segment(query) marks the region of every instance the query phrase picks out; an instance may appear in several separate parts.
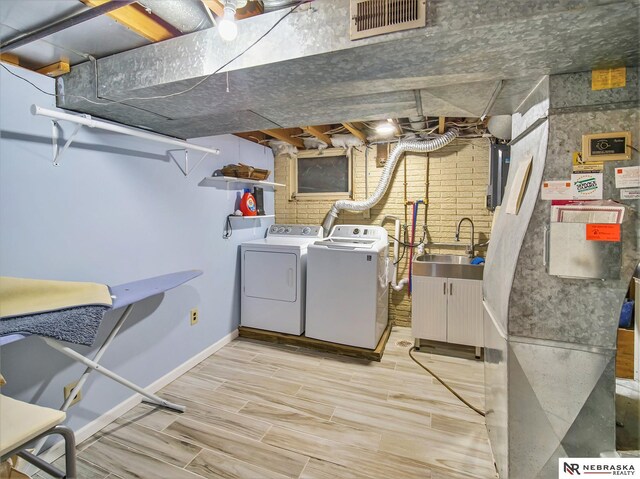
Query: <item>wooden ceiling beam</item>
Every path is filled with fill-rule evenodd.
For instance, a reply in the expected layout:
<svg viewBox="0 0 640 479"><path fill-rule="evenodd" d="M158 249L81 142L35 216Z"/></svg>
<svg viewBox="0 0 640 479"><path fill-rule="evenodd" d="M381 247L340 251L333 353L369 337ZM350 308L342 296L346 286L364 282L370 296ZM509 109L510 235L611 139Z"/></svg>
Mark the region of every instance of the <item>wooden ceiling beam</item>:
<svg viewBox="0 0 640 479"><path fill-rule="evenodd" d="M66 61L60 61L36 70L37 72L50 77L57 77L70 72L70 66L68 60Z"/></svg>
<svg viewBox="0 0 640 479"><path fill-rule="evenodd" d="M293 135L301 133L298 128L284 128L282 129L278 129L260 130L264 133L272 137L277 139L288 143L300 149L304 149L304 142L299 138L292 137Z"/></svg>
<svg viewBox="0 0 640 479"><path fill-rule="evenodd" d="M218 0L203 0L205 4L213 13L219 17L223 17L224 5Z"/></svg>
<svg viewBox="0 0 640 479"><path fill-rule="evenodd" d="M0 54L0 61L18 66L20 65L19 58L17 55L10 53L4 53Z"/></svg>
<svg viewBox="0 0 640 479"><path fill-rule="evenodd" d="M306 126L302 127L302 130L311 135L330 146L332 145L330 137L325 133L331 129L331 125L321 125L319 126Z"/></svg>
<svg viewBox="0 0 640 479"><path fill-rule="evenodd" d="M359 126L355 123L347 123L342 123L342 125L352 134L358 138L362 141L366 143L366 135L360 130Z"/></svg>
<svg viewBox="0 0 640 479"><path fill-rule="evenodd" d="M117 22L141 36L153 42L164 40L175 37L178 31L173 31L167 26L162 24L158 21L142 7L137 4L129 4L106 14ZM86 5L94 7L107 3L109 0L80 0Z"/></svg>
<svg viewBox="0 0 640 479"><path fill-rule="evenodd" d="M446 118L444 116L440 116L438 119L438 133L440 134L444 134L445 130L445 122Z"/></svg>
<svg viewBox="0 0 640 479"><path fill-rule="evenodd" d="M238 21L239 20L264 13L261 5L259 2L249 1L246 6L237 10L235 17ZM220 0L203 0L206 6L218 17L222 17L224 12L224 3Z"/></svg>
<svg viewBox="0 0 640 479"><path fill-rule="evenodd" d="M267 135L265 133L258 131L252 131L248 132L235 133L234 135L239 137L256 143L261 144L267 139Z"/></svg>
<svg viewBox="0 0 640 479"><path fill-rule="evenodd" d="M246 6L237 10L236 14L236 18L239 20L262 14L264 13L264 9L262 3L257 1L249 1Z"/></svg>

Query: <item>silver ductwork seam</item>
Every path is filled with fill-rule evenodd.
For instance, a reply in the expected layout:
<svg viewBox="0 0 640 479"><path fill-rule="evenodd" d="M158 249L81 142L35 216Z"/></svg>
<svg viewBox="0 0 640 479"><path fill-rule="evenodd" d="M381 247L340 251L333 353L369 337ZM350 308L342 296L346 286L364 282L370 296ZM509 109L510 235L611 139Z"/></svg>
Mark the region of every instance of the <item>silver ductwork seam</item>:
<svg viewBox="0 0 640 479"><path fill-rule="evenodd" d="M329 234L341 210L358 211L364 211L370 209L379 202L384 195L390 183L392 174L402 154L406 152L418 152L422 153L435 151L445 146L455 139L459 134L458 128L452 128L436 139L425 141L400 141L393 150L385 164L381 178L375 191L369 198L360 201L348 200L340 200L336 201L327 214L322 225L325 235Z"/></svg>

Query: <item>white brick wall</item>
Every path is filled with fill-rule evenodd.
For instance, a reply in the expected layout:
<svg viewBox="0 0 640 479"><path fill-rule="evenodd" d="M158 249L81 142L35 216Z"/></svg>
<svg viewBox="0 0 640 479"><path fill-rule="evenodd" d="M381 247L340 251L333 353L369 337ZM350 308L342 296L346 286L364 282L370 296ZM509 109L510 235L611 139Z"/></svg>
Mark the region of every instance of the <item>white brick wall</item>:
<svg viewBox="0 0 640 479"><path fill-rule="evenodd" d="M484 242L489 239L492 215L485 207L485 199L489 168L489 141L485 139L458 139L442 149L428 154L408 154L398 163L386 195L370 212L370 218L366 219L363 213L342 212L336 222L346 224L379 224L385 215L398 216L404 224L406 216L409 225L412 218L412 205L404 205L404 180L406 171L408 201L427 199L427 231L432 242L453 242L457 221L464 216L470 217L475 223L475 243ZM276 190L275 203L276 223L321 224L334 200L290 200L290 188ZM411 304L406 289L400 292L390 291L390 317L396 324L409 325L411 316ZM365 199L365 155L363 150L354 152L353 175L355 199ZM376 167L376 147L371 147L368 154L368 190L371 195L381 177L382 167ZM275 158L275 182L289 184L291 156L281 155ZM415 237L421 238L425 217L425 206L420 204ZM464 244L469 242L470 229L465 222L462 228L460 241ZM407 253L399 268L399 278L406 277L408 270ZM464 248L434 249L431 252L464 254ZM387 223L388 232L393 235L393 223Z"/></svg>

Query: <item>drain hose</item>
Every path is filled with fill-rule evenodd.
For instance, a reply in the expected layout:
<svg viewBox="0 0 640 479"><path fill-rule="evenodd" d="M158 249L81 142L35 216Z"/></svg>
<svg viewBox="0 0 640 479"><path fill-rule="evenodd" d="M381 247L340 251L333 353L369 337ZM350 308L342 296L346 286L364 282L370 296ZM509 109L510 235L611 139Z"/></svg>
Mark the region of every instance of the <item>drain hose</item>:
<svg viewBox="0 0 640 479"><path fill-rule="evenodd" d="M452 128L436 139L425 141L400 141L393 150L385 164L380 180L373 194L367 199L361 201L347 200L342 200L336 201L327 214L323 222L324 235L328 235L336 220L340 210L360 211L364 211L369 209L379 202L384 195L389 185L392 174L400 158L404 152L429 152L437 150L445 146L455 139L459 133L458 128Z"/></svg>
<svg viewBox="0 0 640 479"><path fill-rule="evenodd" d="M413 351L417 349L414 345L409 351L409 355L413 361L417 363L420 367L427 371L430 374L437 380L458 399L469 408L478 414L484 417L486 416L486 413L472 405L467 401L447 384L441 378L428 368L417 360L413 355Z"/></svg>

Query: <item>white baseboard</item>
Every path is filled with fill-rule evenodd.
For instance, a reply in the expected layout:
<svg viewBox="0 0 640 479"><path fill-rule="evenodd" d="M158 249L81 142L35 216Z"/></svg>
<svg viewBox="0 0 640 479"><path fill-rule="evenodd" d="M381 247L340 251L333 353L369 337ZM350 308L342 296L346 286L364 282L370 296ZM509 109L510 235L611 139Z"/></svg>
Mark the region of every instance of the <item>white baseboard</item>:
<svg viewBox="0 0 640 479"><path fill-rule="evenodd" d="M238 335L237 329L197 354L187 361L165 375L161 377L145 388L149 392L154 393L161 389L194 367L208 357L235 339ZM142 400L142 396L136 393L91 422L85 425L75 432L76 442L78 444L84 441L121 416L139 404ZM51 462L64 455L64 443L62 440L57 442L49 449L40 456L44 459Z"/></svg>

